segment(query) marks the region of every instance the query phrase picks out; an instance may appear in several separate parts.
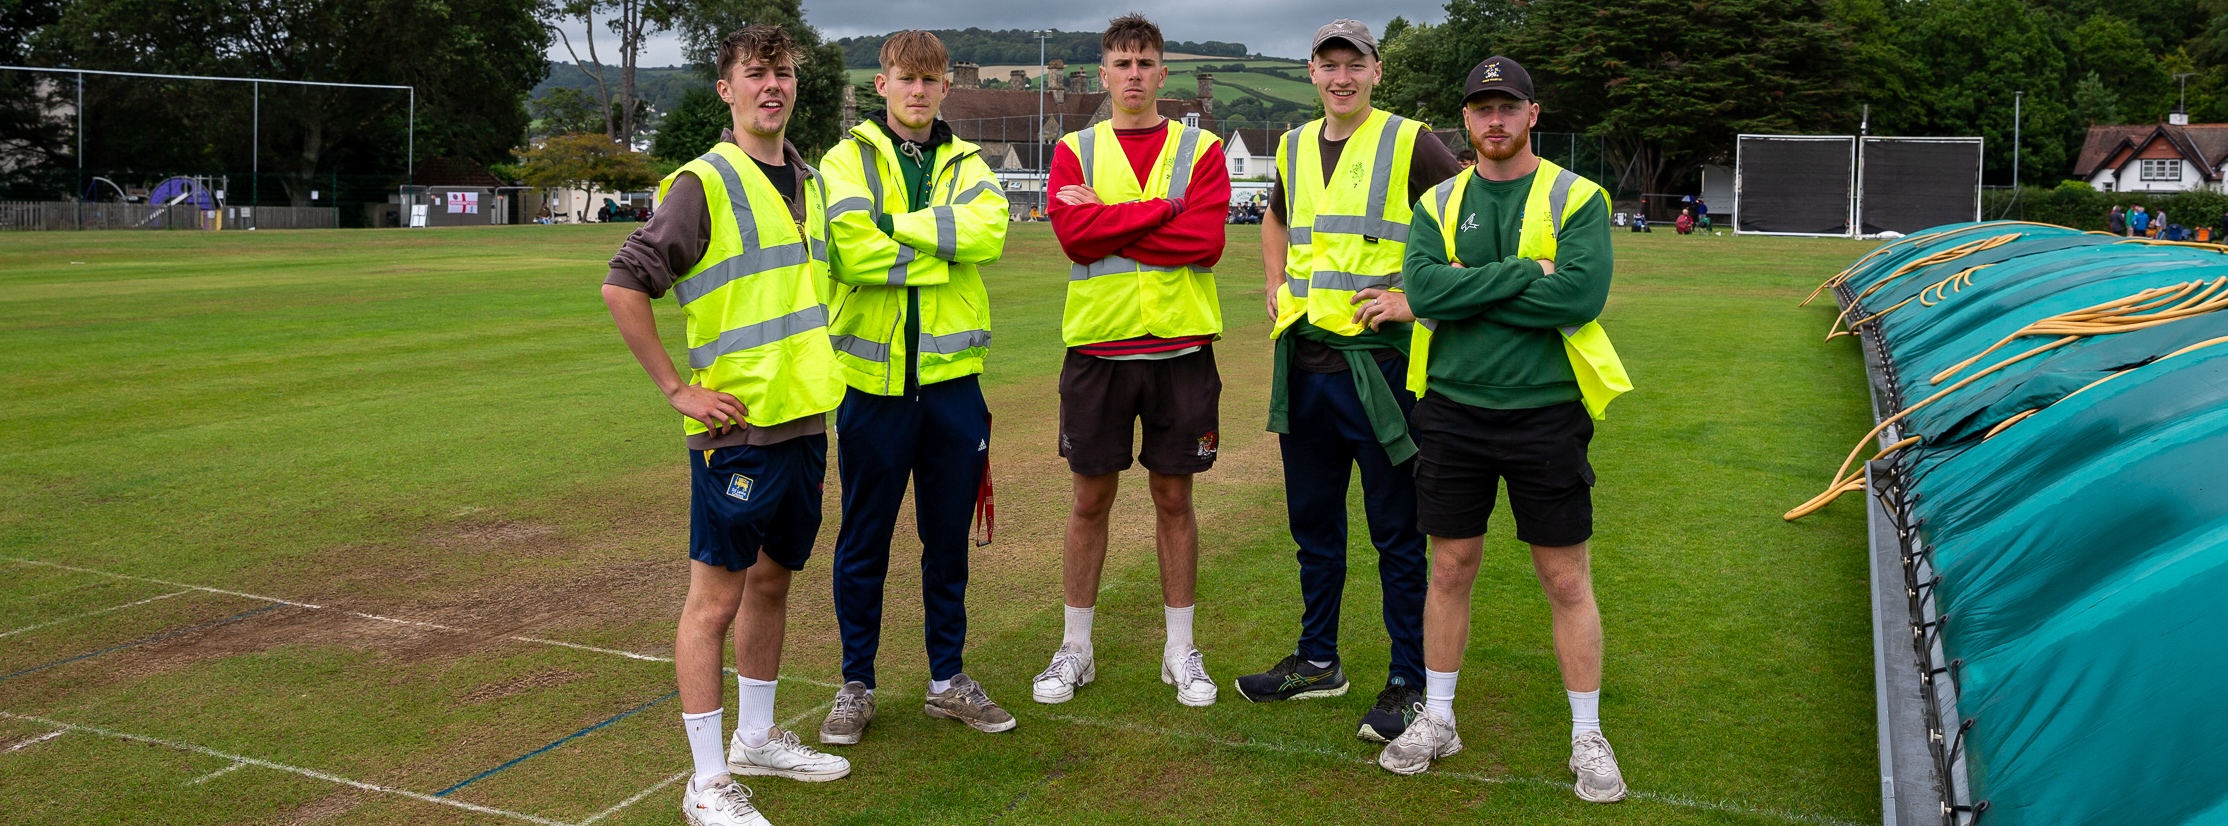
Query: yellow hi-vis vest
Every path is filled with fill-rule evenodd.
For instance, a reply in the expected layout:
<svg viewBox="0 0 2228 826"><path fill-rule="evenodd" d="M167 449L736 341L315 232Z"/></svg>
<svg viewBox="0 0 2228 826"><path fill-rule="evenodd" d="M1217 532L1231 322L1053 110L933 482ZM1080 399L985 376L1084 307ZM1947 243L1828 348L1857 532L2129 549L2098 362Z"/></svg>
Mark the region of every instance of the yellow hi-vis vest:
<svg viewBox="0 0 2228 826"><path fill-rule="evenodd" d="M906 359L917 359L918 381L924 386L982 372L991 338L989 306L979 267L999 259L1010 221L1008 203L978 146L955 137L939 146L929 161L932 191L928 205L910 212L897 147L879 125L863 122L826 154L820 169L829 186L828 231L833 243L830 335L846 384L865 393L891 397L905 392ZM919 340L903 342L908 289L919 289ZM894 234L883 234L875 220L888 212Z"/></svg>
<svg viewBox="0 0 2228 826"><path fill-rule="evenodd" d="M1601 186L1541 158L1522 213L1517 255L1536 260L1554 260L1560 227L1594 198L1606 196ZM1581 390L1584 405L1592 419L1605 419L1607 406L1615 397L1634 388L1603 327L1595 320L1582 325L1559 328L1566 353ZM1441 226L1447 260L1458 265L1455 230L1450 228L1446 217L1461 204L1467 186L1476 173L1466 170L1428 192L1418 204ZM1438 321L1420 318L1413 328L1407 387L1420 398L1426 392L1430 343Z"/></svg>
<svg viewBox="0 0 2228 826"><path fill-rule="evenodd" d="M1361 127L1350 138L1327 182L1318 145L1326 121L1319 119L1286 133L1277 152L1277 169L1284 185L1289 234L1284 283L1278 290L1278 314L1271 335L1274 339L1299 318L1336 335L1351 336L1365 332L1365 325L1354 320L1353 294L1369 287L1398 288L1412 208L1407 189L1413 146L1426 125L1373 108Z"/></svg>
<svg viewBox="0 0 2228 826"><path fill-rule="evenodd" d="M691 384L735 396L745 407L747 424L766 427L835 409L845 394L826 329L824 183L810 166L798 169L797 185L806 221L794 222L781 194L738 146L723 141L664 180L658 192L661 201L677 175L692 172L702 183L711 221L709 245L702 259L672 287L684 311ZM684 432L694 435L708 431L702 423L684 416Z"/></svg>
<svg viewBox="0 0 2228 826"><path fill-rule="evenodd" d="M1116 255L1072 266L1061 326L1066 347L1152 336L1167 338L1204 335L1220 336L1222 320L1212 271L1191 267L1159 267ZM1162 198L1182 199L1196 163L1215 163L1219 137L1175 121L1169 122L1162 148L1148 181L1138 181L1109 120L1061 138L1079 160L1086 186L1092 187L1101 202L1110 204Z"/></svg>

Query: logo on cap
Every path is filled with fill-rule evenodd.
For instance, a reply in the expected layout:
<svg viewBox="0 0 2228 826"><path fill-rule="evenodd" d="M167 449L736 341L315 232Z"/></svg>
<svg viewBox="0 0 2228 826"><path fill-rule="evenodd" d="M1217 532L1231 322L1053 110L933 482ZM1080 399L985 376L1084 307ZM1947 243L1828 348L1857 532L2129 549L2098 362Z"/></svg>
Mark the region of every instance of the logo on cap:
<svg viewBox="0 0 2228 826"><path fill-rule="evenodd" d="M1483 68L1483 72L1479 81L1498 81L1502 79L1501 69L1499 63L1487 63Z"/></svg>

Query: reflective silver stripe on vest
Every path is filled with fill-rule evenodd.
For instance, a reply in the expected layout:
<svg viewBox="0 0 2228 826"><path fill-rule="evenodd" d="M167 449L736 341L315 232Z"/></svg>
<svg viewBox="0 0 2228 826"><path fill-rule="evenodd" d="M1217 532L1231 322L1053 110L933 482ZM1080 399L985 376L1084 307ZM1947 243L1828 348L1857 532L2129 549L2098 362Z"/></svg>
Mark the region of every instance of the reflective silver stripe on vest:
<svg viewBox="0 0 2228 826"><path fill-rule="evenodd" d="M1451 198L1457 183L1451 180L1435 187L1433 191L1437 201L1437 218L1443 224L1446 220ZM1468 174L1467 169L1463 172L1457 174Z"/></svg>
<svg viewBox="0 0 2228 826"><path fill-rule="evenodd" d="M1168 273L1177 272L1179 268L1157 266L1146 264L1120 256L1110 256L1087 265L1079 264L1071 264L1071 281L1081 281L1102 276L1142 272L1157 272Z"/></svg>
<svg viewBox="0 0 2228 826"><path fill-rule="evenodd" d="M1364 236L1402 243L1406 242L1409 230L1408 225L1377 218L1346 215L1317 215L1310 231Z"/></svg>
<svg viewBox="0 0 2228 826"><path fill-rule="evenodd" d="M883 213L884 192L879 175L878 157L874 147L865 141L854 138L853 142L857 145L861 160L863 175L871 195L870 215L878 220Z"/></svg>
<svg viewBox="0 0 2228 826"><path fill-rule="evenodd" d="M935 222L936 238L936 246L935 257L947 261L956 260L956 219L952 206L937 206L931 208Z"/></svg>
<svg viewBox="0 0 2228 826"><path fill-rule="evenodd" d="M1559 170L1551 186L1549 194L1549 215L1551 222L1551 234L1558 238L1561 223L1570 192L1579 176L1567 169Z"/></svg>
<svg viewBox="0 0 2228 826"><path fill-rule="evenodd" d="M957 196L953 202L962 205L970 203L976 198L984 194L992 194L998 191L995 182L986 180L979 183Z"/></svg>
<svg viewBox="0 0 2228 826"><path fill-rule="evenodd" d="M834 335L830 340L835 350L868 361L878 363L887 362L889 355L889 348L887 344L873 341L854 335Z"/></svg>
<svg viewBox="0 0 2228 826"><path fill-rule="evenodd" d="M1368 275L1334 271L1315 271L1309 280L1312 285L1334 290L1355 291L1371 288L1387 288L1400 286L1399 275Z"/></svg>
<svg viewBox="0 0 2228 826"><path fill-rule="evenodd" d="M1438 319L1418 318L1416 322L1427 330L1434 332L1439 324Z"/></svg>
<svg viewBox="0 0 2228 826"><path fill-rule="evenodd" d="M1407 120L1397 115L1388 117L1380 132L1370 177L1369 191L1364 216L1318 214L1311 220L1311 231L1355 235L1405 244L1410 230L1407 224L1386 220L1384 216L1393 183L1394 155L1401 126Z"/></svg>
<svg viewBox="0 0 2228 826"><path fill-rule="evenodd" d="M672 289L681 304L687 305L737 280L772 270L805 264L810 259L804 243L792 243L773 247L747 249L675 284Z"/></svg>
<svg viewBox="0 0 2228 826"><path fill-rule="evenodd" d="M712 166L721 177L742 242L742 247L746 249L757 245L755 220L752 218L748 194L735 167L722 155L713 151L699 158Z"/></svg>
<svg viewBox="0 0 2228 826"><path fill-rule="evenodd" d="M1289 244L1294 245L1309 245L1312 240L1312 228L1305 226L1288 228Z"/></svg>
<svg viewBox="0 0 2228 826"><path fill-rule="evenodd" d="M676 283L673 290L679 302L685 306L737 280L771 270L801 265L815 258L825 261L824 243L815 239L811 253L803 241L769 247L758 247L755 223L748 205L748 196L734 167L722 156L712 152L702 158L721 175L742 241L742 251Z"/></svg>
<svg viewBox="0 0 2228 826"><path fill-rule="evenodd" d="M820 238L811 238L810 242L812 258L824 264L829 262L827 241Z"/></svg>
<svg viewBox="0 0 2228 826"><path fill-rule="evenodd" d="M900 244L894 262L887 272L887 279L890 286L904 286L909 265L917 258L917 251L910 246Z"/></svg>
<svg viewBox="0 0 2228 826"><path fill-rule="evenodd" d="M1095 142L1096 128L1085 128L1078 133L1078 154L1085 186L1094 186L1095 168Z"/></svg>
<svg viewBox="0 0 2228 826"><path fill-rule="evenodd" d="M1301 167L1299 156L1299 139L1305 126L1291 129L1286 135L1285 170L1284 190L1287 198L1287 208L1286 215L1289 219L1297 216L1296 199L1296 188L1292 179L1296 178ZM1293 243L1308 243L1295 238Z"/></svg>
<svg viewBox="0 0 2228 826"><path fill-rule="evenodd" d="M1287 276L1286 284L1291 294L1297 298L1304 298L1308 296L1311 287L1310 280L1305 278Z"/></svg>
<svg viewBox="0 0 2228 826"><path fill-rule="evenodd" d="M1167 196L1170 200L1181 200L1187 191L1197 145L1202 130L1185 127L1178 123L1170 124L1181 131Z"/></svg>
<svg viewBox="0 0 2228 826"><path fill-rule="evenodd" d="M844 199L828 206L826 212L828 220L832 221L844 214L855 211L871 211L873 207L872 203L866 198L853 197Z"/></svg>
<svg viewBox="0 0 2228 826"><path fill-rule="evenodd" d="M1394 115L1389 117L1381 129L1373 165L1367 208L1367 218L1374 223L1384 223L1385 205L1391 190L1397 139L1407 119ZM1390 240L1394 237L1388 234L1366 233L1371 236ZM1405 241L1405 226L1402 226L1402 233L1399 240ZM1319 219L1314 225L1323 226Z"/></svg>
<svg viewBox="0 0 2228 826"><path fill-rule="evenodd" d="M922 333L919 337L917 351L922 354L950 355L960 353L972 348L988 348L992 336L988 330L975 329L937 336Z"/></svg>
<svg viewBox="0 0 2228 826"><path fill-rule="evenodd" d="M690 349L689 360L692 369L705 369L711 367L718 357L741 352L825 327L827 322L825 306L816 304L783 316L723 332L716 340Z"/></svg>

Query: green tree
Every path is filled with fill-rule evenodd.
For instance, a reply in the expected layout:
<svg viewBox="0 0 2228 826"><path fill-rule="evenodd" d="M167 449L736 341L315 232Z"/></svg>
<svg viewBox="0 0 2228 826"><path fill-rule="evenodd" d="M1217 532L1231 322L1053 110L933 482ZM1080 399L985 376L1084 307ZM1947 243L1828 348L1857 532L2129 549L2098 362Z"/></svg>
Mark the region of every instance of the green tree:
<svg viewBox="0 0 2228 826"><path fill-rule="evenodd" d="M2147 48L2142 34L2132 23L2100 12L2066 33L2068 68L2073 77L2084 79L2094 76L2102 86L2112 91L2129 119L2139 122L2158 121L2176 104L2175 86L2162 61ZM2080 93L2077 79L2074 92Z"/></svg>
<svg viewBox="0 0 2228 826"><path fill-rule="evenodd" d="M1461 81L1477 63L1505 48L1515 33L1527 24L1529 6L1512 0L1450 0L1445 6L1447 21L1439 25L1413 24L1399 18L1400 27L1388 25L1386 37L1381 40L1380 51L1384 64L1384 80L1373 93L1373 103L1381 108L1443 127L1460 127Z"/></svg>
<svg viewBox="0 0 2228 826"><path fill-rule="evenodd" d="M530 108L535 118L534 132L539 136L549 136L603 131L606 119L598 113L596 102L580 89L558 87L531 101Z"/></svg>
<svg viewBox="0 0 2228 826"><path fill-rule="evenodd" d="M2119 96L2104 84L2096 71L2091 71L2075 85L2071 115L2075 122L2087 125L2112 125L2120 123Z"/></svg>
<svg viewBox="0 0 2228 826"><path fill-rule="evenodd" d="M51 115L63 103L62 96L75 88L71 78L61 75L45 76L19 72L0 72L0 197L23 198L50 198L75 190L83 184L73 174L66 178L60 172L74 165L73 124ZM0 60L11 65L35 64L33 43L42 31L60 19L65 3L60 0L0 0Z"/></svg>
<svg viewBox="0 0 2228 826"><path fill-rule="evenodd" d="M2057 17L2018 0L1933 0L1915 5L1900 31L1901 46L1917 66L1916 88L1924 90L1903 119L1903 134L1950 136L1979 135L1985 140L1984 172L1990 182L2010 182L2016 93L2024 93L2019 103L2020 178L2039 183L2064 177L2070 168L2088 125L2074 122L2070 108L2074 83L2068 72L2067 61L2055 38Z"/></svg>
<svg viewBox="0 0 2228 826"><path fill-rule="evenodd" d="M622 192L644 189L656 183L659 177L648 158L640 153L632 152L605 136L591 133L562 135L550 138L524 152L520 169L521 177L527 185L548 189L578 188Z"/></svg>
<svg viewBox="0 0 2228 826"><path fill-rule="evenodd" d="M712 89L697 87L685 91L678 106L665 116L652 143L650 154L655 158L674 163L682 163L700 156L717 143L722 130L732 127L731 109Z"/></svg>

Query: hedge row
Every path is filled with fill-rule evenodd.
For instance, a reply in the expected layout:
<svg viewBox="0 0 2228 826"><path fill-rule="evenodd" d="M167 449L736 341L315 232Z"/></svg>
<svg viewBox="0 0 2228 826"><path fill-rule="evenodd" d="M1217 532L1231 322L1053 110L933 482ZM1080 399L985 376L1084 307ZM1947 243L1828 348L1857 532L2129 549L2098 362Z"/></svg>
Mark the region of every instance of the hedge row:
<svg viewBox="0 0 2228 826"><path fill-rule="evenodd" d="M2194 191L2163 195L2121 192L2099 192L2082 182L2068 181L2054 188L2022 187L2015 196L2010 189L1988 190L1983 193L1983 216L1989 219L2014 219L2056 224L2084 230L2105 230L2107 211L2114 205L2125 207L2139 204L2154 213L2164 209L2170 222L2191 228L2210 225L2219 230L2228 219L2228 193L2212 191Z"/></svg>

